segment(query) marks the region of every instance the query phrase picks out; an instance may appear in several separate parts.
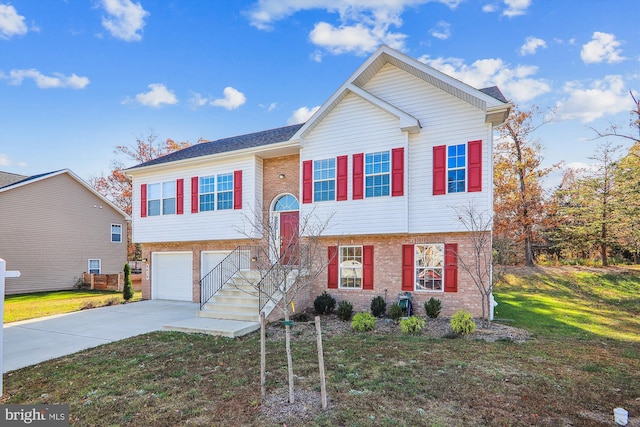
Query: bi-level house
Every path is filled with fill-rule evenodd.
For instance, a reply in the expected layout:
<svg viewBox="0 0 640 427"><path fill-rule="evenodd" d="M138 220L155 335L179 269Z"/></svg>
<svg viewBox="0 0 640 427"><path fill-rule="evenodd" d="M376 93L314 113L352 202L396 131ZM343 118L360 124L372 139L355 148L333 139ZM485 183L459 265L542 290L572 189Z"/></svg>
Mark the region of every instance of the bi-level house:
<svg viewBox="0 0 640 427"><path fill-rule="evenodd" d="M384 45L376 51L321 107L306 123L198 144L127 170L133 181L133 241L142 244L146 267L143 276L143 298L197 301L210 298L201 291L201 280L236 248L249 242L240 224L259 213L278 223L282 241L297 233L298 220L313 211L314 216L331 219L321 238L328 266L308 290L307 304L324 291L353 303L355 310L368 310L373 296L382 295L392 304L401 292L412 292L416 312L422 311L422 303L432 297L442 300L444 316L462 308L478 316L482 313L480 295L469 276L458 267L458 257L470 257L469 237L455 209L472 204L477 211L492 212L492 140L495 127L505 122L511 107L497 88L476 89Z"/></svg>

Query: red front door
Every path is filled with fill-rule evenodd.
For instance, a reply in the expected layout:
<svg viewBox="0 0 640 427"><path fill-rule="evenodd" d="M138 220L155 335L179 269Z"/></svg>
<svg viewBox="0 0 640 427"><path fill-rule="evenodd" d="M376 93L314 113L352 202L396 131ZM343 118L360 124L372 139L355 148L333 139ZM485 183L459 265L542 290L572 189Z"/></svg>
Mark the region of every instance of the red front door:
<svg viewBox="0 0 640 427"><path fill-rule="evenodd" d="M298 263L298 248L299 226L299 212L284 212L280 214L280 255L282 259L282 263L286 265L294 265Z"/></svg>

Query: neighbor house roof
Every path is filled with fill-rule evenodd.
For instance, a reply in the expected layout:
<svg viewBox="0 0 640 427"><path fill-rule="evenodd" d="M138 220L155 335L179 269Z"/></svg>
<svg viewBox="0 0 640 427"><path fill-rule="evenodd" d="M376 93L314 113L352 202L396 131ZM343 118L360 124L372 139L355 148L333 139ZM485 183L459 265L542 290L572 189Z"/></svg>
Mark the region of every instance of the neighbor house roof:
<svg viewBox="0 0 640 427"><path fill-rule="evenodd" d="M33 175L7 185L0 187L0 193L8 191L46 179L63 174L67 174L91 192L97 197L121 214L125 219L130 220L130 217L123 211L105 197L99 193L92 187L78 176L68 169L63 169L56 171Z"/></svg>
<svg viewBox="0 0 640 427"><path fill-rule="evenodd" d="M28 177L26 176L12 173L4 172L0 171L0 188L7 186L19 181L23 180Z"/></svg>
<svg viewBox="0 0 640 427"><path fill-rule="evenodd" d="M156 165L199 157L251 148L288 141L300 128L304 124L297 124L284 127L267 130L243 135L235 136L197 144L149 161L137 165L127 170Z"/></svg>

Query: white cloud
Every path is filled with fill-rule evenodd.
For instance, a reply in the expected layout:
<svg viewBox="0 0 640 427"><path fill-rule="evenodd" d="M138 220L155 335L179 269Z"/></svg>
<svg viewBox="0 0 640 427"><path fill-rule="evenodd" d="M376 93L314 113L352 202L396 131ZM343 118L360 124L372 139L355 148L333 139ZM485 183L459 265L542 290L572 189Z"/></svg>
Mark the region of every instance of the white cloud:
<svg viewBox="0 0 640 427"><path fill-rule="evenodd" d="M546 48L547 46L545 41L539 38L533 37L531 36L526 38L525 43L521 46L520 50L520 54L522 56L535 54L538 48Z"/></svg>
<svg viewBox="0 0 640 427"><path fill-rule="evenodd" d="M61 73L54 73L50 76L46 76L36 69L15 69L10 71L8 75L0 72L0 78L9 79L11 85L21 85L25 79L32 79L38 88L44 89L57 88L84 89L91 81L86 77L83 77L73 74L66 76Z"/></svg>
<svg viewBox="0 0 640 427"><path fill-rule="evenodd" d="M305 107L303 106L294 111L287 121L288 124L291 125L306 122L315 112L319 110L320 106L316 106L312 108Z"/></svg>
<svg viewBox="0 0 640 427"><path fill-rule="evenodd" d="M531 3L531 0L504 0L504 2L507 7L503 12L503 15L509 17L509 18L526 14L527 10Z"/></svg>
<svg viewBox="0 0 640 427"><path fill-rule="evenodd" d="M25 17L18 14L17 10L11 5L0 4L0 38L5 39L9 39L14 36L18 36L26 34L28 31L28 26L24 23Z"/></svg>
<svg viewBox="0 0 640 427"><path fill-rule="evenodd" d="M498 10L498 7L494 4L486 4L482 6L482 11L486 13L490 13L494 12Z"/></svg>
<svg viewBox="0 0 640 427"><path fill-rule="evenodd" d="M296 0L259 0L247 14L252 26L262 30L271 30L275 22L288 17L300 11L315 9L323 9L330 13L338 14L338 23L316 22L309 36L311 41L318 46L333 54L352 53L363 55L372 52L379 44L383 43L399 50L404 50L406 34L391 31L391 27L401 27L403 23L401 17L406 8L433 1L438 1L454 9L462 0L308 0L304 1ZM316 52L313 56L314 60L318 62L322 61L322 56Z"/></svg>
<svg viewBox="0 0 640 427"><path fill-rule="evenodd" d="M145 93L140 93L135 96L135 100L142 105L157 108L164 104L172 105L178 103L178 100L174 93L162 84L156 83L147 85L151 89Z"/></svg>
<svg viewBox="0 0 640 427"><path fill-rule="evenodd" d="M428 56L422 56L419 60L434 68L475 88L482 88L497 85L507 98L517 102L526 102L542 94L549 92L551 88L548 82L542 79L536 79L532 77L538 72L538 67L530 65L520 65L512 67L501 59L484 59L478 60L469 65L465 64L461 58L438 58L432 59Z"/></svg>
<svg viewBox="0 0 640 427"><path fill-rule="evenodd" d="M101 4L108 16L102 18L102 25L112 36L125 41L138 41L142 39L141 33L145 23L145 19L150 13L144 10L140 3L134 3L130 0L101 0Z"/></svg>
<svg viewBox="0 0 640 427"><path fill-rule="evenodd" d="M232 87L226 87L223 91L224 98L216 99L210 102L212 106L219 106L224 108L228 110L232 110L236 109L245 103L246 99L245 95L241 92Z"/></svg>
<svg viewBox="0 0 640 427"><path fill-rule="evenodd" d="M28 163L24 162L19 162L13 161L8 155L1 153L0 154L0 167L6 167L15 166L26 167Z"/></svg>
<svg viewBox="0 0 640 427"><path fill-rule="evenodd" d="M600 63L604 61L611 64L612 63L620 62L626 59L625 57L621 56L621 50L617 48L621 45L621 42L616 39L615 35L601 32L594 32L591 41L583 45L581 52L581 59L586 63Z"/></svg>
<svg viewBox="0 0 640 427"><path fill-rule="evenodd" d="M445 40L449 38L451 34L451 24L444 21L439 21L434 28L429 31L432 36L442 40Z"/></svg>
<svg viewBox="0 0 640 427"><path fill-rule="evenodd" d="M564 90L569 97L557 103L558 117L563 120L568 120L577 119L586 124L604 116L616 114L625 111L630 111L633 107L632 102L628 94L625 83L622 77L618 75L610 75L601 80L595 80L589 87L585 87L582 83L574 81L565 84Z"/></svg>

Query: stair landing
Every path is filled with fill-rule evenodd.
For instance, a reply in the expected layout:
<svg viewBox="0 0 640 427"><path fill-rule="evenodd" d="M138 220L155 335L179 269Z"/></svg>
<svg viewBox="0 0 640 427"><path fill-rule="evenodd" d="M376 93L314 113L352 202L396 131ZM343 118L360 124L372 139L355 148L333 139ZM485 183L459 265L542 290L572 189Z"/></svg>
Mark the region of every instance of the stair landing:
<svg viewBox="0 0 640 427"><path fill-rule="evenodd" d="M191 333L200 333L233 338L242 336L257 330L261 327L259 322L253 322L234 320L218 319L194 316L194 317L169 324L163 326L163 330L168 331L175 331Z"/></svg>

